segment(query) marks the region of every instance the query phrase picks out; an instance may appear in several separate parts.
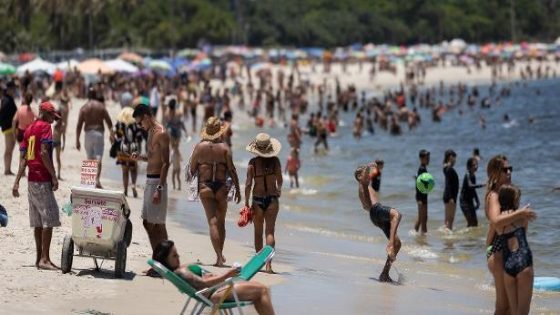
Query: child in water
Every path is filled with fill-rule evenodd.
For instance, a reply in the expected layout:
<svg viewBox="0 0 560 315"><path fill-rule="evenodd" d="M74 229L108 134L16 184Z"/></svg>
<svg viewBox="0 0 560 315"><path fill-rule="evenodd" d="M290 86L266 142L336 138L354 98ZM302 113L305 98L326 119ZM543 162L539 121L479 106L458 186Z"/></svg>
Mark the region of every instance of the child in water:
<svg viewBox="0 0 560 315"><path fill-rule="evenodd" d="M300 168L301 164L299 158L299 150L296 148L292 147L287 161L286 166L285 172L287 172L290 178L290 188L293 188L295 182L296 189L297 188L299 188L298 171Z"/></svg>
<svg viewBox="0 0 560 315"><path fill-rule="evenodd" d="M173 146L171 154L172 170L172 179L173 189L176 189L175 180L177 180L177 189L181 191L181 179L180 181L181 165L182 157L180 151L177 146Z"/></svg>
<svg viewBox="0 0 560 315"><path fill-rule="evenodd" d="M506 291L510 307L511 314L529 314L532 296L534 275L533 268L532 253L529 247L526 237L528 226L528 219L520 219L507 226L501 231L497 231L499 236L502 247L504 270L504 282L506 287ZM499 199L501 215L507 214L516 211L519 207L519 202L521 194L520 190L516 187L512 185L503 185L499 191Z"/></svg>

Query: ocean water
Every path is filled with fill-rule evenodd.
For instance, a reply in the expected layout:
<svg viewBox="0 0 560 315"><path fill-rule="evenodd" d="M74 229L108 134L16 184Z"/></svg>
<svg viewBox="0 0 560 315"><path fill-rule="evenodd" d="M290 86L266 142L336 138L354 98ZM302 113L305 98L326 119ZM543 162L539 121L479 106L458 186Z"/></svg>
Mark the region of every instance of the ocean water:
<svg viewBox="0 0 560 315"><path fill-rule="evenodd" d="M313 139L305 137L301 151L300 190L289 189L289 180L285 178L280 214L277 223L277 260L292 265L295 270L284 275L290 280L274 289L275 299L283 302L278 307L282 314L310 314L371 313L371 308L392 313L408 312L427 313L489 313L493 305L493 291L491 277L486 268L485 243L487 224L483 208L478 211L480 227L467 229L461 209L457 207L454 232L443 230L444 206L442 199L444 180L442 165L444 151L451 148L457 152L456 170L461 182L466 170L465 165L474 147L480 148L482 157L477 174L478 183L486 181L485 165L494 154L506 154L514 169L512 179L522 190L522 204L530 203L539 217L529 225L528 239L533 252L535 276L560 276L560 238L556 236L560 227L559 192L552 189L560 185L560 131L559 80L551 80L514 85L510 97L502 99L500 105L487 109L463 107L463 115L456 110L445 113L441 123L432 123L430 110L419 109L422 122L413 132L403 125L403 136L392 136L378 127L374 135L365 134L360 141L353 139L351 132L354 113L344 113L337 137L329 138L330 151L325 154L313 154ZM382 232L370 222L368 213L361 209L353 173L356 166L377 158L385 160L380 197L382 203L400 210L403 216L398 233L404 244L391 275L399 280L400 286L379 285L374 281L384 264L386 239ZM427 170L434 175L436 185L429 197L428 235L420 236L412 231L417 212L413 177L418 169L418 152L421 148L431 151L431 163ZM259 132L248 119L234 119L234 159L242 184L245 179L247 163L252 156L243 148ZM170 218L199 233L208 233L202 206L180 198L170 206ZM235 224L239 206L231 204L228 216L228 237L242 242L252 249L252 227L240 229ZM379 306L368 304L370 294L380 294L388 299L399 297L438 302L444 299L445 304L424 303L420 305L386 304ZM537 293L533 305L534 310L560 312L560 295L556 293ZM281 162L285 164L289 149L286 138L287 131L283 126L262 129L282 141ZM190 154L193 143L182 142L184 155ZM481 130L478 120L480 113L486 118L487 126ZM488 95L488 87L479 87L482 96ZM502 116L507 113L512 120L505 124ZM305 126L308 117L302 116L299 125ZM478 190L479 199L484 200L483 188ZM533 125L527 122L528 115L535 118ZM323 304L330 299L337 299L334 303ZM378 91L369 91L368 95L375 95ZM347 290L354 294L339 294ZM301 307L309 307L308 313Z"/></svg>

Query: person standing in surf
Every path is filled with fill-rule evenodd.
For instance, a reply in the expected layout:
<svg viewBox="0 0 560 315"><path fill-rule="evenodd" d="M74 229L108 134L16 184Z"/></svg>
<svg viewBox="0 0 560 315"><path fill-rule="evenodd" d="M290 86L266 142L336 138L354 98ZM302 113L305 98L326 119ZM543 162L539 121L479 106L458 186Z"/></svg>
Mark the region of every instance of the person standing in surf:
<svg viewBox="0 0 560 315"><path fill-rule="evenodd" d="M484 184L478 185L476 183L476 178L475 174L478 168L478 160L474 157L472 157L467 160L467 172L464 177L460 195L460 206L463 213L467 222L467 227L474 227L478 226L478 220L476 211L480 206L480 202L476 190L478 188L484 187Z"/></svg>
<svg viewBox="0 0 560 315"><path fill-rule="evenodd" d="M416 187L416 200L418 207L418 217L415 224L415 229L417 233L421 227L422 233L427 233L428 207L428 201L427 194L420 192ZM427 167L430 161L430 152L424 149L419 152L420 166L418 170L417 176L427 172Z"/></svg>
<svg viewBox="0 0 560 315"><path fill-rule="evenodd" d="M402 217L400 213L397 209L382 205L379 201L376 191L371 186L371 179L379 175L378 166L374 163L360 166L355 170L354 176L358 183L358 190L359 196L362 206L365 211L369 212L370 218L373 224L381 229L389 241L386 248L387 255L387 259L384 267L379 277L379 281L384 282L393 282L389 275L390 268L396 257L401 247L401 242L397 234L397 230Z"/></svg>
<svg viewBox="0 0 560 315"><path fill-rule="evenodd" d="M456 210L457 198L459 191L459 179L454 167L456 159L456 153L452 150L447 150L444 155L443 168L443 172L445 176L445 187L443 196L443 200L445 209L445 215L444 220L446 229L453 230L453 226Z"/></svg>

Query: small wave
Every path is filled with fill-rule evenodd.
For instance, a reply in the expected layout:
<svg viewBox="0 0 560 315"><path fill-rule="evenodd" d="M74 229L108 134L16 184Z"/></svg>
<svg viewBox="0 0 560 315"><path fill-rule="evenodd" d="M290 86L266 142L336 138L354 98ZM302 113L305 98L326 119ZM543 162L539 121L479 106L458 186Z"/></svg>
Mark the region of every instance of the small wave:
<svg viewBox="0 0 560 315"><path fill-rule="evenodd" d="M316 195L318 192L318 190L312 189L291 189L289 192L289 194L294 195L307 195L305 196L312 195Z"/></svg>
<svg viewBox="0 0 560 315"><path fill-rule="evenodd" d="M433 252L426 248L422 248L414 247L406 251L411 256L416 258L427 259L435 259L439 258L439 255Z"/></svg>
<svg viewBox="0 0 560 315"><path fill-rule="evenodd" d="M515 119L511 121L503 124L502 125L503 128L508 129L514 127L518 125L517 121Z"/></svg>

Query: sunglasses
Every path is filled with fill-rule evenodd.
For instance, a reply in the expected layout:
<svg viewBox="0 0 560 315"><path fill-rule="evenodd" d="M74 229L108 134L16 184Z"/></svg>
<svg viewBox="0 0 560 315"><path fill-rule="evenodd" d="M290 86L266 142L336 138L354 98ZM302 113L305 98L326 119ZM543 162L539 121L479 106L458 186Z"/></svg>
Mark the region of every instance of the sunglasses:
<svg viewBox="0 0 560 315"><path fill-rule="evenodd" d="M507 166L509 167L503 167L502 169L504 173L508 173L509 172L511 173L513 171L513 167L511 166Z"/></svg>

